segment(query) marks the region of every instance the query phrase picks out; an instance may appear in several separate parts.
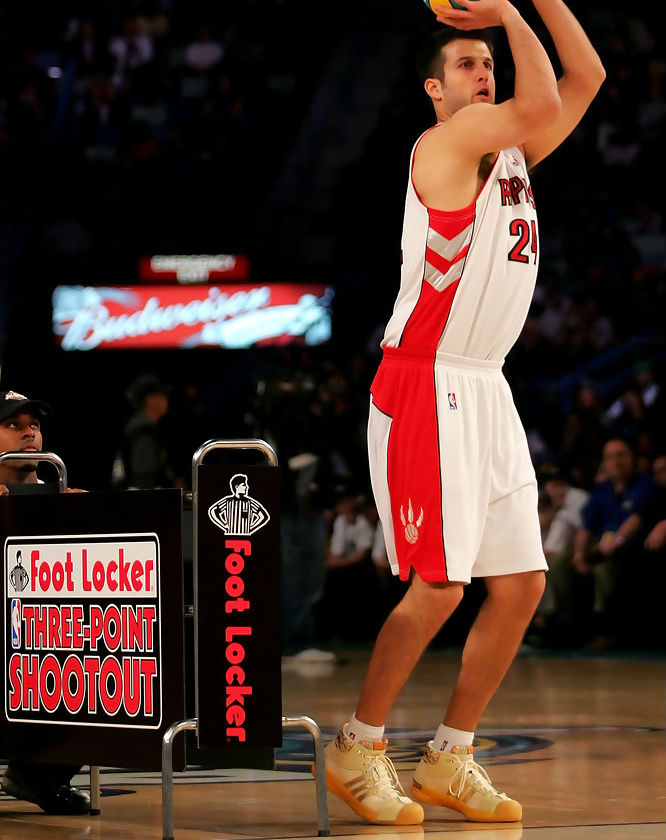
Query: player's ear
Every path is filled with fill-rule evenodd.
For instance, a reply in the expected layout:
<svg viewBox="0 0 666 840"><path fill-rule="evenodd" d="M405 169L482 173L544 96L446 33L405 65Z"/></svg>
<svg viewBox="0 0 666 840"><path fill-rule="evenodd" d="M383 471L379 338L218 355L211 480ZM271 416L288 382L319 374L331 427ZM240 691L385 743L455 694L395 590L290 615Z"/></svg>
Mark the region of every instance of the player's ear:
<svg viewBox="0 0 666 840"><path fill-rule="evenodd" d="M442 99L441 82L438 78L427 78L424 83L424 87L427 94L433 101L439 101Z"/></svg>

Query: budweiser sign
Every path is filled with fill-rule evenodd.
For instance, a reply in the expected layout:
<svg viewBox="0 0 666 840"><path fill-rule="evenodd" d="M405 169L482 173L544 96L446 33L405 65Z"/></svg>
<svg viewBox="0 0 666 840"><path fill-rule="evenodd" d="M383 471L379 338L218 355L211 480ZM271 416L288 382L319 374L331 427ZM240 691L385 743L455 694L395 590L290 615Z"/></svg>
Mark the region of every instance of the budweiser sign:
<svg viewBox="0 0 666 840"><path fill-rule="evenodd" d="M216 347L245 348L257 345L280 345L294 343L312 346L326 342L331 337L331 309L333 290L321 284L216 285L116 287L58 286L53 293L53 330L59 345L65 350Z"/></svg>
<svg viewBox="0 0 666 840"><path fill-rule="evenodd" d="M159 281L163 282L174 281L181 283L194 283L212 280L247 280L249 276L250 266L248 258L243 255L229 255L225 254L209 255L156 255L148 257L144 257L139 260L139 278L144 281Z"/></svg>

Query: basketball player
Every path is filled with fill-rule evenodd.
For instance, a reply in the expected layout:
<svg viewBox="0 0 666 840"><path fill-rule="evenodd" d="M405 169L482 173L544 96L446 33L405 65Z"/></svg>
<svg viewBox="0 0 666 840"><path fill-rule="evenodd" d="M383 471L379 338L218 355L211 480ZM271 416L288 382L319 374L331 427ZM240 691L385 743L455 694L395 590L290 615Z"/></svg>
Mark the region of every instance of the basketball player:
<svg viewBox="0 0 666 840"><path fill-rule="evenodd" d="M373 383L368 433L371 480L393 571L412 584L380 630L355 712L326 749L327 786L368 823L419 824L424 816L420 802L452 808L474 821L520 821L522 805L496 790L471 754L475 728L513 659L544 590L546 564L541 545L537 506L537 487L526 439L501 369L503 360L521 331L535 285L539 248L535 202L527 171L554 150L576 127L606 76L602 64L580 25L561 0L532 0L554 42L564 72L558 83L544 48L509 0L465 0L466 10L437 9L439 21L455 28L439 30L422 55L424 85L438 122L418 139L412 154L402 238L403 260L400 290L382 343L384 355ZM443 719L416 770L409 798L404 792L386 752L383 726L396 698L430 641L458 605L471 575L484 577L488 595L466 639L459 676ZM516 68L513 97L496 105L493 55L486 27L503 26Z"/></svg>

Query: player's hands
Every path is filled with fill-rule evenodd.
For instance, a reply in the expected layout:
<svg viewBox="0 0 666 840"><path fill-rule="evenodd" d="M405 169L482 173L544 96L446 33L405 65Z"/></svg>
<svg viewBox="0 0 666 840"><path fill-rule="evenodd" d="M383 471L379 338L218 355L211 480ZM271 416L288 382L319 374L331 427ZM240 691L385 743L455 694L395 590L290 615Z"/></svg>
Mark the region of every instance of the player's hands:
<svg viewBox="0 0 666 840"><path fill-rule="evenodd" d="M515 8L506 0L455 0L461 5L466 5L466 10L438 6L435 0L433 0L433 8L440 22L462 30L480 29L488 27L502 26L505 15L511 12L516 13Z"/></svg>
<svg viewBox="0 0 666 840"><path fill-rule="evenodd" d="M74 488L68 488L70 487L66 488L64 492L67 493L83 493L88 492L87 490Z"/></svg>
<svg viewBox="0 0 666 840"><path fill-rule="evenodd" d="M9 491L6 485L2 484L0 484L0 496L4 496L9 495Z"/></svg>

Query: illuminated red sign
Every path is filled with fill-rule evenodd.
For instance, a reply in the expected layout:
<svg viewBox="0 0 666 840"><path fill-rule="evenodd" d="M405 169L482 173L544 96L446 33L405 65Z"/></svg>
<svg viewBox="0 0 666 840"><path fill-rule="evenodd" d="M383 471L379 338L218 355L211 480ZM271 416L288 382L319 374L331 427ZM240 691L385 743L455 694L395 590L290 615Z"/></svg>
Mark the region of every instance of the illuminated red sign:
<svg viewBox="0 0 666 840"><path fill-rule="evenodd" d="M250 264L248 258L243 255L234 255L219 254L215 255L158 255L142 257L139 262L139 279L145 281L192 283L219 280L247 280L250 273Z"/></svg>
<svg viewBox="0 0 666 840"><path fill-rule="evenodd" d="M297 344L311 346L326 342L331 336L331 308L334 290L322 284L284 284L202 285L184 286L175 285L98 287L58 286L53 293L53 330L60 348L67 350L218 347L227 348L247 348L252 346Z"/></svg>

